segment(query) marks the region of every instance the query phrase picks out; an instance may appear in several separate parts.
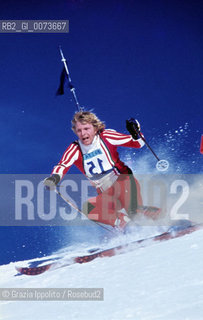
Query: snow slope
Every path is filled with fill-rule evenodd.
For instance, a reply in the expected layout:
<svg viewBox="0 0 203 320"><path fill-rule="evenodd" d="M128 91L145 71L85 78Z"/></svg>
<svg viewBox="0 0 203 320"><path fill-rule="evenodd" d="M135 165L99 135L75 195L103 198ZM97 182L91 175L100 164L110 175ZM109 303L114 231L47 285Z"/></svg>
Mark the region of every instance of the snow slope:
<svg viewBox="0 0 203 320"><path fill-rule="evenodd" d="M31 320L71 320L75 319L86 320L123 320L127 319L140 320L203 320L203 229L192 234L179 238L164 242L152 244L144 248L140 248L134 251L108 258L99 258L89 263L81 265L77 264L55 271L51 271L35 277L23 276L14 277L16 273L14 262L0 267L0 288L12 287L18 288L104 288L104 301L33 301L1 302L0 319Z"/></svg>

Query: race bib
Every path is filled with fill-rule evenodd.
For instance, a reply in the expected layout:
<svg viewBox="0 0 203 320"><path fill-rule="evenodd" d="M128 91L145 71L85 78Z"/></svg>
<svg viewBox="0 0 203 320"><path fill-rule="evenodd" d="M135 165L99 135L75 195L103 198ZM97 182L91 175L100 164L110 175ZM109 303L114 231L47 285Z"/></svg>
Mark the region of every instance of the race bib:
<svg viewBox="0 0 203 320"><path fill-rule="evenodd" d="M113 167L108 160L107 156L105 154L100 148L97 149L89 153L87 153L83 155L84 169L87 176L91 177L95 175L102 174L104 174L113 168Z"/></svg>

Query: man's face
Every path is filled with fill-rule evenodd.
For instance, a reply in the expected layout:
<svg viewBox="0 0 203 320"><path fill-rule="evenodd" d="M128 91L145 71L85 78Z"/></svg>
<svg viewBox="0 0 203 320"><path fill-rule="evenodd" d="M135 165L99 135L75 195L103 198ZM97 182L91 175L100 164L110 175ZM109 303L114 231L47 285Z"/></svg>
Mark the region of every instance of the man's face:
<svg viewBox="0 0 203 320"><path fill-rule="evenodd" d="M85 145L90 145L92 142L96 134L96 130L92 124L90 123L82 123L78 121L77 120L75 127L75 132L81 142Z"/></svg>

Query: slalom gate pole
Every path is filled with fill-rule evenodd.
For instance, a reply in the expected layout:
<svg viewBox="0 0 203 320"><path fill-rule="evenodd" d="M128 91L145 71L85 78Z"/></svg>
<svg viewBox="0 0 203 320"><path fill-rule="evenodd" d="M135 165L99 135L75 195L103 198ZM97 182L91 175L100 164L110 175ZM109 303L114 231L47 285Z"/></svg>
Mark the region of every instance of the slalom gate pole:
<svg viewBox="0 0 203 320"><path fill-rule="evenodd" d="M55 191L60 197L74 209L77 211L84 217L88 220L91 221L100 227L101 227L112 234L115 234L115 231L109 229L102 224L101 224L98 222L88 219L88 218L85 214L84 212L83 212L75 205L61 194L61 193L56 187Z"/></svg>
<svg viewBox="0 0 203 320"><path fill-rule="evenodd" d="M200 153L203 154L203 133L201 136L200 149Z"/></svg>
<svg viewBox="0 0 203 320"><path fill-rule="evenodd" d="M83 109L80 105L77 98L75 90L75 88L72 83L70 75L67 64L66 60L63 54L63 52L60 46L59 48L62 60L61 58L62 63L63 62L65 70L67 75L69 86L69 88L73 96L76 106L79 112L80 111Z"/></svg>

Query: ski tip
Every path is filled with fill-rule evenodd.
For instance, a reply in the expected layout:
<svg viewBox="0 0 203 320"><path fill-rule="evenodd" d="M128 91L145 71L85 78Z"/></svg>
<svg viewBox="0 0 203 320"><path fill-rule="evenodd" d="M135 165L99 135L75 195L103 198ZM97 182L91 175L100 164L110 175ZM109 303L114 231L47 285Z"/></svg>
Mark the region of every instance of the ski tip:
<svg viewBox="0 0 203 320"><path fill-rule="evenodd" d="M17 266L15 267L17 271L21 274L26 275L38 275L43 273L48 270L49 270L52 265L53 264L49 264L44 266L38 267L34 267L36 268L30 267L31 268L27 267L17 267Z"/></svg>

